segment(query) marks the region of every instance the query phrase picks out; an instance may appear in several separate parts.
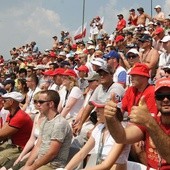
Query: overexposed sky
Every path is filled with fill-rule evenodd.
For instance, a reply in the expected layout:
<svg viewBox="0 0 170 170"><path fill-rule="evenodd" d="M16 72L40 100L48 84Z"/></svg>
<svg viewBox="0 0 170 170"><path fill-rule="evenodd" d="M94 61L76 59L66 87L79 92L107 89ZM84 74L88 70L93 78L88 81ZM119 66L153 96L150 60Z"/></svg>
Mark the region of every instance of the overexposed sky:
<svg viewBox="0 0 170 170"><path fill-rule="evenodd" d="M60 39L60 30L69 31L72 36L75 31L82 23L82 18L83 0L18 0L1 0L0 13L0 54L4 55L4 59L10 59L9 51L14 47L18 47L23 45L32 41L36 41L38 46L39 46L40 50L49 49L51 48L53 40L52 41L52 36L57 34ZM162 9L165 13L167 18L170 13L168 9L170 9L170 0L85 0L85 21L88 25L93 17L98 16L104 16L104 29L110 34L112 33L117 22L117 14L121 13L127 18L129 9L133 8L136 9L140 7L144 8L146 13L151 14L151 1L153 6L152 10L154 16L155 14L154 7L158 4L162 6ZM88 39L89 30L87 32L87 37Z"/></svg>

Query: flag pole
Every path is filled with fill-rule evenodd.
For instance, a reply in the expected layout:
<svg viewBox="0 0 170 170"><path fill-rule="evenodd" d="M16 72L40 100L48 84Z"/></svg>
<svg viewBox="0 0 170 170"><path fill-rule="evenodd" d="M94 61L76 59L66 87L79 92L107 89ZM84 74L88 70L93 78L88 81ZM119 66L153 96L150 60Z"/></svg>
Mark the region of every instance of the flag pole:
<svg viewBox="0 0 170 170"><path fill-rule="evenodd" d="M152 16L152 9L153 5L152 0L151 1L151 18Z"/></svg>
<svg viewBox="0 0 170 170"><path fill-rule="evenodd" d="M83 8L82 21L82 32L83 34L84 27L84 23L85 11L85 0L83 0ZM82 39L83 41L83 36Z"/></svg>

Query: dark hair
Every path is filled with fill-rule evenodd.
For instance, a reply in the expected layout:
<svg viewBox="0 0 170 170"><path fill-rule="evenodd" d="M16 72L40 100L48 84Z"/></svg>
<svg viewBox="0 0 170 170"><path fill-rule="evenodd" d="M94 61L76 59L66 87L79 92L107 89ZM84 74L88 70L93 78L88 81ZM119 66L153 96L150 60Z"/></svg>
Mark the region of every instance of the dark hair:
<svg viewBox="0 0 170 170"><path fill-rule="evenodd" d="M18 79L18 83L19 81L22 85L24 89L23 90L24 93L27 93L28 92L28 88L26 83L26 79Z"/></svg>
<svg viewBox="0 0 170 170"><path fill-rule="evenodd" d="M48 98L48 100L55 102L54 103L55 108L57 109L58 107L58 105L60 101L60 97L58 92L54 90L47 90L43 91L40 91L40 94L46 94Z"/></svg>
<svg viewBox="0 0 170 170"><path fill-rule="evenodd" d="M25 73L26 76L27 74L27 70L25 68L21 68L19 71L19 74L24 73Z"/></svg>

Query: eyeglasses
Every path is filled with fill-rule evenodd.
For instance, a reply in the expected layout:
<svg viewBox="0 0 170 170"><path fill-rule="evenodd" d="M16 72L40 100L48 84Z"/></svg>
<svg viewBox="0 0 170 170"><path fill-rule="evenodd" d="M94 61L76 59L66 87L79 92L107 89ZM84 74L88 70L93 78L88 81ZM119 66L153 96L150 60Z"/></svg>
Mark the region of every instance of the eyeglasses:
<svg viewBox="0 0 170 170"><path fill-rule="evenodd" d="M128 55L127 58L132 59L136 58L138 56L134 55Z"/></svg>
<svg viewBox="0 0 170 170"><path fill-rule="evenodd" d="M46 100L34 100L34 104L41 104L39 105L46 103L46 102L50 102L50 100L44 101Z"/></svg>
<svg viewBox="0 0 170 170"><path fill-rule="evenodd" d="M164 72L170 74L170 69L164 69Z"/></svg>
<svg viewBox="0 0 170 170"><path fill-rule="evenodd" d="M170 94L164 93L159 93L155 94L155 96L156 100L161 101L163 101L166 97L169 101L170 99Z"/></svg>
<svg viewBox="0 0 170 170"><path fill-rule="evenodd" d="M89 83L96 81L97 80L88 80L88 84Z"/></svg>

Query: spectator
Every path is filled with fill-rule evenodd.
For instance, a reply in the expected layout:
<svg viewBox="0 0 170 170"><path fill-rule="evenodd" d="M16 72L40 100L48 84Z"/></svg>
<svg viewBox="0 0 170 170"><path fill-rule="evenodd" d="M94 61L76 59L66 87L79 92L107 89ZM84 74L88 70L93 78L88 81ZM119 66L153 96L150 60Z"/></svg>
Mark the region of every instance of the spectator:
<svg viewBox="0 0 170 170"><path fill-rule="evenodd" d="M131 113L129 117L132 124L124 129L121 124L116 117L116 113L117 111L116 107L117 105L114 101L113 97L111 101L106 104L105 108L105 115L108 128L115 141L119 143L132 143L136 142L140 140L145 140L145 149L147 156L147 168L160 169L169 169L170 165L170 150L166 148L170 148L169 127L169 114L170 110L169 106L170 100L169 101L170 85L170 78L162 78L156 82L155 91L155 96L157 107L160 113L159 116L154 117L151 115L145 102L145 97L143 96L140 102L140 106L133 106Z"/></svg>
<svg viewBox="0 0 170 170"><path fill-rule="evenodd" d="M136 10L139 12L139 13L137 21L137 25L141 25L145 26L146 24L146 19L149 19L150 22L152 19L148 14L144 13L144 9L141 7Z"/></svg>
<svg viewBox="0 0 170 170"><path fill-rule="evenodd" d="M83 94L79 87L78 88L77 76L75 72L73 70L69 69L62 74L63 76L63 81L62 85L65 86L65 90L62 94L58 110L64 118L65 117L70 122L76 117L78 112L82 106L83 104L84 99Z"/></svg>
<svg viewBox="0 0 170 170"><path fill-rule="evenodd" d="M105 103L101 103L98 101L91 101L91 102L96 108L98 120L100 122L94 129L91 136L83 147L71 160L66 166L65 168L71 170L73 170L88 154L94 148L96 156L97 155L95 160L93 160L93 164L90 167L84 168L88 170L107 169L111 169L115 170L118 169L125 170L130 147L128 146L130 145L117 144L113 139L109 133L107 127L105 123L104 112L104 107Z"/></svg>
<svg viewBox="0 0 170 170"><path fill-rule="evenodd" d="M155 15L153 19L155 21L153 22L158 22L163 23L165 19L165 15L161 10L161 6L160 5L156 5L154 9L155 9L157 14Z"/></svg>
<svg viewBox="0 0 170 170"><path fill-rule="evenodd" d="M5 123L2 129L0 129L0 139L2 143L1 145L0 154L0 167L4 166L8 168L12 160L16 159L21 152L29 138L30 137L33 123L29 116L23 111L19 108L19 103L22 102L23 98L22 94L18 92L11 92L3 95L2 97L4 101L4 109L9 110L9 114ZM8 139L10 138L11 142L10 144Z"/></svg>
<svg viewBox="0 0 170 170"><path fill-rule="evenodd" d="M39 94L39 100L37 101L37 105L41 114L44 114L46 118L42 123L40 131L40 135L38 136L38 140L31 153L23 169L23 170L32 169L34 170L39 169L43 170L50 169L62 168L66 165L67 157L69 152L69 148L71 143L72 135L71 129L68 123L57 111L58 106L60 99L59 95L56 91L50 90L46 90L48 91L41 91Z"/></svg>
<svg viewBox="0 0 170 170"><path fill-rule="evenodd" d="M123 15L122 14L118 14L120 15L117 15L119 21L118 22L116 28L116 32L119 34L123 32L123 30L126 26L126 22Z"/></svg>
<svg viewBox="0 0 170 170"><path fill-rule="evenodd" d="M117 94L118 101L120 101L123 96L124 92L124 88L118 83L114 83L113 80L113 72L112 68L108 65L105 65L99 69L98 72L100 76L100 83L101 83L94 91L89 101L96 100L100 101L101 99L104 103L104 101L108 100L113 92ZM89 103L88 103L85 108L82 116L80 121L74 128L75 133L79 133L82 127L82 126L87 119L94 108L94 106Z"/></svg>

